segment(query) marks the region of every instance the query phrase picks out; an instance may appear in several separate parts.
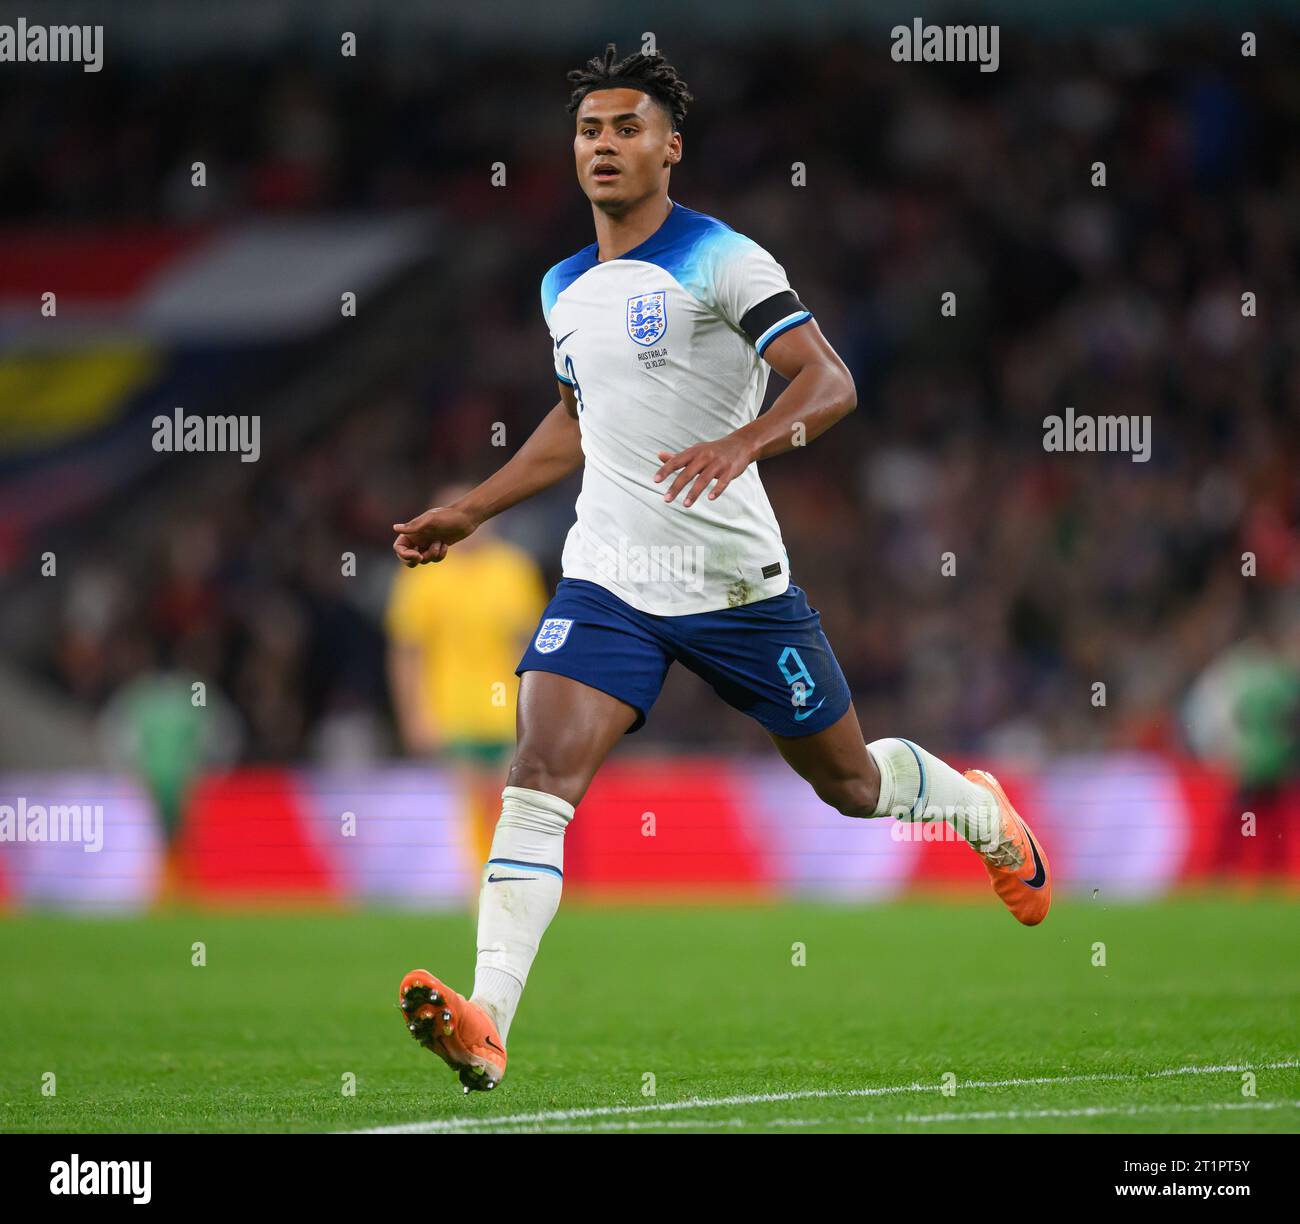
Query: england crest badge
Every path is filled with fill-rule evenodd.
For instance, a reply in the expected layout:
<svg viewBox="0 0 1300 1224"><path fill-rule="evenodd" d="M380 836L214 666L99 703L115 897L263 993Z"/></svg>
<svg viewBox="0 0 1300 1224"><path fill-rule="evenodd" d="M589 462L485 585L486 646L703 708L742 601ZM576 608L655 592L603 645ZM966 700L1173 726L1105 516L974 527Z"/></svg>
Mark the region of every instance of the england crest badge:
<svg viewBox="0 0 1300 1224"><path fill-rule="evenodd" d="M627 328L630 338L642 347L652 345L661 339L666 331L666 291L658 291L630 297L627 302Z"/></svg>
<svg viewBox="0 0 1300 1224"><path fill-rule="evenodd" d="M564 645L573 623L572 619L549 618L544 620L535 638L534 647L541 654L552 653L558 650Z"/></svg>

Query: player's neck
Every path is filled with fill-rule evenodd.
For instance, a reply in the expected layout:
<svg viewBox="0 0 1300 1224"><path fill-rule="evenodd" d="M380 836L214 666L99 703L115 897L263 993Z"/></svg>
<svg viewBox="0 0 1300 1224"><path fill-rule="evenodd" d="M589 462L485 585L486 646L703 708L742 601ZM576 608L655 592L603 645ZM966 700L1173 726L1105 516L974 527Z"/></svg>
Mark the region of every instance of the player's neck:
<svg viewBox="0 0 1300 1224"><path fill-rule="evenodd" d="M648 198L621 215L612 216L592 206L598 246L597 259L602 262L618 258L641 244L661 227L674 207L666 193Z"/></svg>

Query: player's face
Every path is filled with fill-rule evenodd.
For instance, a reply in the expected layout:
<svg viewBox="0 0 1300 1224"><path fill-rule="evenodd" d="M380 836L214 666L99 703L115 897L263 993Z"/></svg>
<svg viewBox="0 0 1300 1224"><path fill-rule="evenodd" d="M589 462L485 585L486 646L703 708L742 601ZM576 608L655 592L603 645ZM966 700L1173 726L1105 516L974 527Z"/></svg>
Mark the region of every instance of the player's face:
<svg viewBox="0 0 1300 1224"><path fill-rule="evenodd" d="M644 92L624 87L590 92L581 102L577 116L575 139L576 168L581 187L594 204L609 212L619 212L660 191L668 166L680 159L681 135L673 132L665 111Z"/></svg>

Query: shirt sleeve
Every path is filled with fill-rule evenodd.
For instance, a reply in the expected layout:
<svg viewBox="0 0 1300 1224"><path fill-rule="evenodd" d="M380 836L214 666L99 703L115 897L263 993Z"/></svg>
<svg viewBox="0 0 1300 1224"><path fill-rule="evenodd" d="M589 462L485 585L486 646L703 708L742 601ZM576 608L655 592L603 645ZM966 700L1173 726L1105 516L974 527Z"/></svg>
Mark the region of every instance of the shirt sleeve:
<svg viewBox="0 0 1300 1224"><path fill-rule="evenodd" d="M557 380L571 387L575 385L575 381L566 371L564 359L555 343L556 338L552 337L552 341L554 372Z"/></svg>
<svg viewBox="0 0 1300 1224"><path fill-rule="evenodd" d="M569 386L574 386L574 380L567 371L563 355L558 347L557 338L551 324L551 307L555 299L555 291L553 285L554 268L544 276L541 285L541 300L543 313L551 339L554 373L557 380Z"/></svg>
<svg viewBox="0 0 1300 1224"><path fill-rule="evenodd" d="M772 341L785 332L810 320L812 315L790 286L784 268L760 245L741 235L730 231L717 245L714 258L713 285L716 308L727 322L749 337L760 357Z"/></svg>

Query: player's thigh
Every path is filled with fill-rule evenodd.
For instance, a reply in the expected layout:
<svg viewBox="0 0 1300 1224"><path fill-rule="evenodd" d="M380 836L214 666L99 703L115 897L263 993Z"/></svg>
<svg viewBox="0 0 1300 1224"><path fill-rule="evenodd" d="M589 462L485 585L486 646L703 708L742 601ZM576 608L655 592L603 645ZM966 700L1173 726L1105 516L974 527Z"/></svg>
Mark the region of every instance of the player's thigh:
<svg viewBox="0 0 1300 1224"><path fill-rule="evenodd" d="M613 747L641 716L638 710L620 699L565 675L532 669L522 673L517 710L517 747L508 775L508 784L543 791L577 806L594 775Z"/></svg>
<svg viewBox="0 0 1300 1224"><path fill-rule="evenodd" d="M761 723L789 764L809 782L822 800L848 816L872 816L879 793L878 771L865 746L846 680L816 613L802 590L792 584L784 595L682 622L677 657L710 682L722 699Z"/></svg>
<svg viewBox="0 0 1300 1224"><path fill-rule="evenodd" d="M576 805L598 767L622 735L640 728L659 694L672 657L650 618L595 583L563 578L516 670L522 676L517 718L518 747L510 772L510 784L545 791Z"/></svg>
<svg viewBox="0 0 1300 1224"><path fill-rule="evenodd" d="M855 709L851 705L833 725L811 735L792 737L769 733L778 750L789 765L808 782L823 801L847 815L864 817L873 815L879 794L879 775L875 764L866 748Z"/></svg>
<svg viewBox="0 0 1300 1224"><path fill-rule="evenodd" d="M685 617L671 627L676 658L707 681L725 702L758 722L770 735L793 740L812 737L837 725L852 706L848 684L821 625L819 614L809 605L804 592L792 585L786 593L749 605Z"/></svg>

